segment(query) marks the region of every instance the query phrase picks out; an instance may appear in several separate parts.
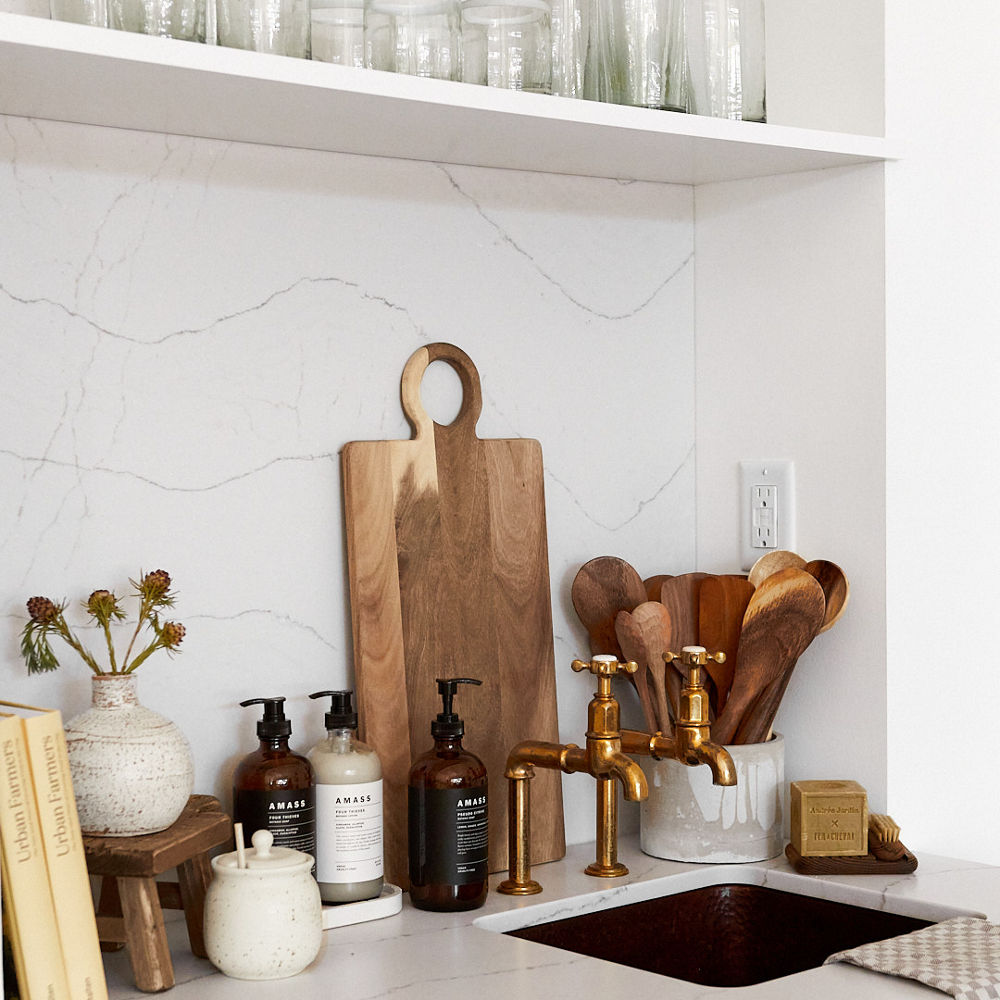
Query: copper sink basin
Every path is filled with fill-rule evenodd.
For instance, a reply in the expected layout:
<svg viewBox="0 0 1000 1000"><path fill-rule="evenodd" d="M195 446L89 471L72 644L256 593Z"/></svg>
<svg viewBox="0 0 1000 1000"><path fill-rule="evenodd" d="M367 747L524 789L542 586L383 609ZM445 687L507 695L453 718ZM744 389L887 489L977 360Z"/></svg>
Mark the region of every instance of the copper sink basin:
<svg viewBox="0 0 1000 1000"><path fill-rule="evenodd" d="M750 884L717 884L505 932L512 936L705 986L722 987L750 986L820 966L828 956L840 950L903 934L932 925L930 921Z"/></svg>

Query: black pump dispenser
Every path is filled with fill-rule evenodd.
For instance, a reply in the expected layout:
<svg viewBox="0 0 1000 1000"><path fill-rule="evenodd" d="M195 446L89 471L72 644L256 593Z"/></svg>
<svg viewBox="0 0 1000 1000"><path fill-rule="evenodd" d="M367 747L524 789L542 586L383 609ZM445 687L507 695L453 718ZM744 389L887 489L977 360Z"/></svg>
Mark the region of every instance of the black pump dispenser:
<svg viewBox="0 0 1000 1000"><path fill-rule="evenodd" d="M431 723L431 734L436 739L454 737L460 737L464 735L464 721L452 710L458 684L468 684L481 685L481 680L470 678L437 678L438 691L443 701L443 710Z"/></svg>
<svg viewBox="0 0 1000 1000"><path fill-rule="evenodd" d="M273 697L271 698L258 698L250 699L240 702L241 707L247 707L254 704L264 704L264 713L262 719L257 722L256 730L258 738L264 740L272 740L287 737L291 734L291 722L285 717L283 705L285 697Z"/></svg>
<svg viewBox="0 0 1000 1000"><path fill-rule="evenodd" d="M353 690L342 690L338 691L321 691L309 695L310 700L328 696L331 697L331 706L329 711L325 713L325 726L327 730L348 728L357 730L358 722L358 716L352 705Z"/></svg>

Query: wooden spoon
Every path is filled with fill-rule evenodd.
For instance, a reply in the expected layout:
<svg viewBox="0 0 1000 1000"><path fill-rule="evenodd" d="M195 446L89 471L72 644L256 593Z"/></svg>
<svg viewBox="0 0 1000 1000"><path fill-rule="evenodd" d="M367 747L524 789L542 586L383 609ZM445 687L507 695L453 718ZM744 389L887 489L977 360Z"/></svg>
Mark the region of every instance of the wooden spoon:
<svg viewBox="0 0 1000 1000"><path fill-rule="evenodd" d="M654 706L648 682L653 667L647 654L647 647L643 630L633 613L624 610L617 613L615 620L615 626L618 643L625 658L637 662L639 669L632 677L645 718L647 730L651 732L663 727L657 725L657 710Z"/></svg>
<svg viewBox="0 0 1000 1000"><path fill-rule="evenodd" d="M631 613L633 622L641 634L643 647L655 696L656 721L661 732L669 736L673 734L673 724L677 714L682 677L663 660L663 652L670 649L669 633L670 629L669 616L665 607L660 602L644 602Z"/></svg>
<svg viewBox="0 0 1000 1000"><path fill-rule="evenodd" d="M814 577L800 569L788 567L766 577L754 592L747 607L738 645L736 672L727 702L712 728L712 740L723 745L732 744L738 733L743 742L760 742L766 737L774 713L770 705L764 706L770 713L770 719L757 718L757 702L774 682L786 681L799 656L817 633L823 621L825 602L822 589ZM771 689L770 695L777 694L779 703L785 687Z"/></svg>
<svg viewBox="0 0 1000 1000"><path fill-rule="evenodd" d="M819 631L824 632L831 628L842 615L849 601L849 583L844 573L839 566L826 560L812 560L805 565L804 569L817 579L825 595L826 607L823 624Z"/></svg>
<svg viewBox="0 0 1000 1000"><path fill-rule="evenodd" d="M710 652L723 651L726 656L725 663L719 664L709 661L711 673L714 682L717 702L717 712L722 710L728 697L737 663L739 639L745 612L755 589L745 576L736 575L709 576L702 581L699 594L699 643Z"/></svg>
<svg viewBox="0 0 1000 1000"><path fill-rule="evenodd" d="M617 557L601 556L586 562L578 572L571 587L571 599L579 618L590 636L590 654L612 654L621 659L622 655L615 630L615 618L620 610L630 611L647 599L642 579L634 568L625 561Z"/></svg>
<svg viewBox="0 0 1000 1000"><path fill-rule="evenodd" d="M759 586L763 579L782 569L790 567L801 569L805 567L807 561L797 554L787 550L773 550L761 556L755 563L748 575L749 581L755 588Z"/></svg>

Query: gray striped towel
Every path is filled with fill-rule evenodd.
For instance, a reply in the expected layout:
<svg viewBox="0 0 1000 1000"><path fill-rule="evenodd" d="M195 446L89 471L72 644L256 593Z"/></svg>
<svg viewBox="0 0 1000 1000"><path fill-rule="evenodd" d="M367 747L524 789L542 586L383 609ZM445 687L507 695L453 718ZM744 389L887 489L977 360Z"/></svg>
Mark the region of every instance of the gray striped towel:
<svg viewBox="0 0 1000 1000"><path fill-rule="evenodd" d="M1000 1000L1000 927L978 918L956 918L907 934L840 952L827 958L824 964L842 961L885 974L914 979L961 1000Z"/></svg>

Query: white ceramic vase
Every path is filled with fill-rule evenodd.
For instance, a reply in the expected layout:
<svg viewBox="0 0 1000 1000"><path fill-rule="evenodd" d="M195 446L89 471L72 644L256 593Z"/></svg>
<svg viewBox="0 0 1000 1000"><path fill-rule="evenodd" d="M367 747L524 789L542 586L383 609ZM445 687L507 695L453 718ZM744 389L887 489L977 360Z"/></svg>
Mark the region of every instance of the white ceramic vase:
<svg viewBox="0 0 1000 1000"><path fill-rule="evenodd" d="M137 836L161 831L173 824L183 810L193 789L193 761L189 742L175 724L138 703L135 674L105 674L92 677L92 708L66 722L65 731L70 767L81 827L84 834L110 836Z"/></svg>

